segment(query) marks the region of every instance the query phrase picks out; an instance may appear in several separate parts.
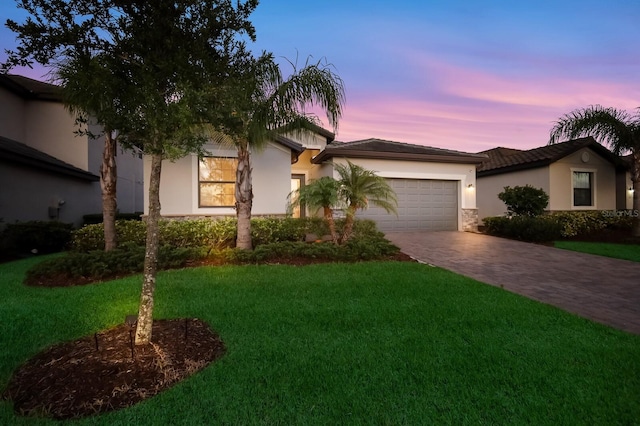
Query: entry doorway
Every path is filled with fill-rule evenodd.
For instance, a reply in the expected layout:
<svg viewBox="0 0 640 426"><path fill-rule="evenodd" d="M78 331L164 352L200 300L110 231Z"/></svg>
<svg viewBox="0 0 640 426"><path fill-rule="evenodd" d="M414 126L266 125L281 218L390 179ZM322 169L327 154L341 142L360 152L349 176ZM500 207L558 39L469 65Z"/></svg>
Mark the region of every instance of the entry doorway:
<svg viewBox="0 0 640 426"><path fill-rule="evenodd" d="M291 179L291 191L297 191L305 186L305 174L292 174ZM304 218L306 215L305 210L306 210L304 205L300 205L292 208L292 218ZM291 202L295 201L293 198Z"/></svg>

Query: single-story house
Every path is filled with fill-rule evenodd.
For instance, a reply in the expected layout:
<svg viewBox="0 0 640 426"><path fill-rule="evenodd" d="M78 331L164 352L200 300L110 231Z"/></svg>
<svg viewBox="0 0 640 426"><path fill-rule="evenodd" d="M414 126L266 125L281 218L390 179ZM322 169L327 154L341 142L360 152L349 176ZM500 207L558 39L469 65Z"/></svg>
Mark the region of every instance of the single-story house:
<svg viewBox="0 0 640 426"><path fill-rule="evenodd" d="M523 150L500 147L481 152L489 158L478 167L477 176L477 201L480 220L490 216L500 216L506 214L506 206L497 196L506 187L530 185L544 190L549 196L548 211L605 210L630 209L632 205L633 193L627 163L590 137L586 137L528 150Z"/></svg>
<svg viewBox="0 0 640 426"><path fill-rule="evenodd" d="M253 185L254 198L252 214L258 216L306 215L314 212L289 211L288 196L292 190L322 176L337 176L332 164L350 161L374 172L388 180L397 193L399 203L397 216L375 207L359 212L357 217L374 219L381 230L477 230L476 186L476 168L487 156L377 139L369 139L345 143L336 141L333 133L319 127L312 132L307 132L302 135L287 135L271 142L263 150L252 153ZM195 154L163 165L160 193L163 217L216 217L235 216L234 197L236 150L232 147L208 145L206 149L209 155L200 160ZM145 159L145 177L150 174L150 159ZM148 202L145 194L145 212L148 212Z"/></svg>
<svg viewBox="0 0 640 426"><path fill-rule="evenodd" d="M0 194L0 218L3 223L34 220L54 220L81 225L83 215L102 212L101 192L99 177L103 144L103 139L92 140L85 136L77 136L75 118L65 109L58 86L16 75L0 74L0 180L2 187ZM118 202L120 213L132 213L142 211L143 205L142 159L140 153L131 153L119 149L117 158L118 176Z"/></svg>

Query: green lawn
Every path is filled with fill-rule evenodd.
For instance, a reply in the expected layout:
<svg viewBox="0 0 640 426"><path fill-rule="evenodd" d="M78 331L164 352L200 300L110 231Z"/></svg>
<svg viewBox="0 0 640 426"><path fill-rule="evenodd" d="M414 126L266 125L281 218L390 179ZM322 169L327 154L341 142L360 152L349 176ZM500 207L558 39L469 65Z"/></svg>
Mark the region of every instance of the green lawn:
<svg viewBox="0 0 640 426"><path fill-rule="evenodd" d="M229 350L221 360L177 386L135 407L75 422L80 425L243 424L637 424L640 415L640 338L570 315L559 310L437 268L411 263L382 262L378 263L312 265L303 267L281 266L235 266L166 271L159 274L156 307L156 318L193 317L204 319L221 335ZM48 345L86 335L122 322L127 314L135 313L141 281L140 276L83 287L50 289L25 287L20 284L24 272L36 259L0 265L0 388L5 386L14 368ZM8 402L0 402L0 424L54 424L47 421L15 417Z"/></svg>
<svg viewBox="0 0 640 426"><path fill-rule="evenodd" d="M640 262L640 245L628 244L617 244L609 243L589 242L567 241L554 241L554 246L558 248L609 257Z"/></svg>

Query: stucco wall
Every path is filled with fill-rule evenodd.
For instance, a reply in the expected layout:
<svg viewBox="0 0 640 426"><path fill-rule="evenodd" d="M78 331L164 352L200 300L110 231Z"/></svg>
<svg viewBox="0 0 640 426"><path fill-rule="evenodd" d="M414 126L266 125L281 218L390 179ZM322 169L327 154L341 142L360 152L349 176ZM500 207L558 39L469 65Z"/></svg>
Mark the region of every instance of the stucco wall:
<svg viewBox="0 0 640 426"><path fill-rule="evenodd" d="M549 210L553 211L560 210L616 210L616 184L615 169L613 165L590 149L584 148L550 165L550 175L552 192L550 194ZM572 171L585 171L594 173L594 195L592 207L583 206L579 207L573 207ZM588 160L584 162L582 158L583 153L588 153Z"/></svg>
<svg viewBox="0 0 640 426"><path fill-rule="evenodd" d="M0 87L0 129L1 135L10 139L21 142L25 140L24 127L25 101L6 89Z"/></svg>
<svg viewBox="0 0 640 426"><path fill-rule="evenodd" d="M252 153L252 178L254 198L252 211L252 215L285 215L287 206L287 197L291 190L291 160L290 151L277 144L270 144L262 151ZM161 212L163 216L236 216L235 208L215 207L198 207L198 158L194 154L173 162L163 161L160 192ZM237 153L235 149L223 148L210 145L205 147L211 156L236 157ZM145 184L144 197L144 213L148 214L148 187L150 168L150 159L145 156L144 167Z"/></svg>
<svg viewBox="0 0 640 426"><path fill-rule="evenodd" d="M88 145L86 136L77 136L73 133L77 130L74 118L67 112L62 104L57 102L29 101L25 109L25 140L18 141L84 170L88 170Z"/></svg>
<svg viewBox="0 0 640 426"><path fill-rule="evenodd" d="M505 186L523 186L528 184L537 188L541 188L548 194L550 194L550 188L549 167L538 168L477 178L477 198L478 214L481 222L484 217L499 216L506 214L506 205L498 198L498 194L503 191Z"/></svg>
<svg viewBox="0 0 640 426"><path fill-rule="evenodd" d="M82 215L101 212L100 182L89 182L18 165L0 162L0 180L3 184L0 193L0 218L6 223L13 223L18 221L41 220L45 221L53 219L49 216L49 207L59 208L59 220L68 223L73 223L77 226L82 225ZM63 205L59 205L60 201L64 201Z"/></svg>

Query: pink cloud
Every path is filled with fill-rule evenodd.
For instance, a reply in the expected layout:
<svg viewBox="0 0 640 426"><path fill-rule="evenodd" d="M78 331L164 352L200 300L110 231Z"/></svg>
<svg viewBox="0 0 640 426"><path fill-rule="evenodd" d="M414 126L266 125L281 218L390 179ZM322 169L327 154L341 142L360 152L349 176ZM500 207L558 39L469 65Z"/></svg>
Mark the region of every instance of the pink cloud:
<svg viewBox="0 0 640 426"><path fill-rule="evenodd" d="M412 93L355 93L348 97L345 115L340 126L338 139L346 141L374 137L473 152L499 146L530 148L546 144L554 120L574 109L597 103L629 110L637 107L640 90L622 81L572 76L570 70L562 75L535 77L520 75L500 75L474 69L414 56L413 65L419 67L415 74L422 79L406 83L415 87Z"/></svg>

